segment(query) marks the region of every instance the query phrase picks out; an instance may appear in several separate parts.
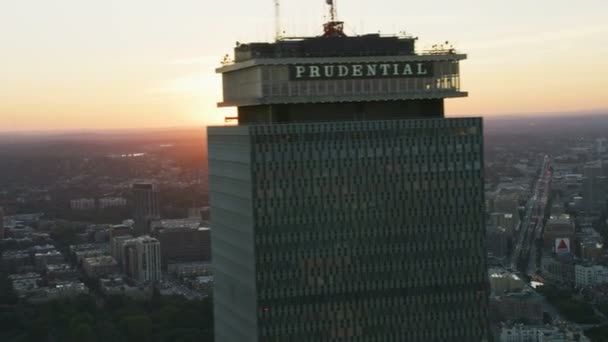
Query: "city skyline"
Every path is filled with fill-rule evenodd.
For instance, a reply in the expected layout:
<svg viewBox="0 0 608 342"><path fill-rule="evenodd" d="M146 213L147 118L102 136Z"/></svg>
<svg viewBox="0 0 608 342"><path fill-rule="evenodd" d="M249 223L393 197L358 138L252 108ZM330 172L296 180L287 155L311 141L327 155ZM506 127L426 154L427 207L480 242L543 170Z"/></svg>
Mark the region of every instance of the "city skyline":
<svg viewBox="0 0 608 342"><path fill-rule="evenodd" d="M102 2L21 0L0 5L0 318L0 341L274 342L397 341L420 342L467 341L527 341L608 342L608 100L604 86L608 2L552 0L497 2L473 0L423 2L343 0L271 0L222 2L209 0L106 0Z"/></svg>
<svg viewBox="0 0 608 342"><path fill-rule="evenodd" d="M274 9L271 1L214 3L185 0L171 5L158 1L107 2L96 4L87 4L66 0L56 3L37 3L30 0L3 5L0 40L5 51L0 69L5 81L0 86L0 131L140 128L213 125L222 123L224 116L234 114L231 109L216 109L216 103L221 101L220 77L214 71L225 54L230 53L236 41L272 41L274 32ZM594 57L607 52L608 48L600 43L608 28L602 17L608 8L608 3L596 0L586 1L583 6L574 7L567 1L538 1L532 4L519 0L504 5L472 0L434 4L408 3L387 0L381 4L356 1L338 3L340 19L346 21L346 32L352 35L379 31L388 34L403 31L422 38L418 43L419 50L449 40L457 50L466 52L470 59L462 64L463 86L470 93L468 98L448 101L445 108L448 115L492 115L546 112L600 111L608 109L608 100L602 94L603 76L608 68ZM324 1L300 4L293 0L283 0L282 5L282 27L287 36L320 34L326 11Z"/></svg>

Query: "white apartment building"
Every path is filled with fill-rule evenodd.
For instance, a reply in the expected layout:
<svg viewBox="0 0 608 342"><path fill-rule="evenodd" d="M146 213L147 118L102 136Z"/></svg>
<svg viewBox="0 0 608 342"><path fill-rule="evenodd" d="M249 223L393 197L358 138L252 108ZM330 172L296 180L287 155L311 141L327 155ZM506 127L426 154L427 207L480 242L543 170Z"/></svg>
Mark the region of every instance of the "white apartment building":
<svg viewBox="0 0 608 342"><path fill-rule="evenodd" d="M148 236L142 236L134 239L123 241L123 251L122 255L127 273L133 278L141 282L157 281L161 280L161 263L160 242L155 238Z"/></svg>
<svg viewBox="0 0 608 342"><path fill-rule="evenodd" d="M575 283L576 287L583 287L596 284L607 283L608 281L608 268L604 266L600 265L592 265L588 266L577 264L575 267Z"/></svg>

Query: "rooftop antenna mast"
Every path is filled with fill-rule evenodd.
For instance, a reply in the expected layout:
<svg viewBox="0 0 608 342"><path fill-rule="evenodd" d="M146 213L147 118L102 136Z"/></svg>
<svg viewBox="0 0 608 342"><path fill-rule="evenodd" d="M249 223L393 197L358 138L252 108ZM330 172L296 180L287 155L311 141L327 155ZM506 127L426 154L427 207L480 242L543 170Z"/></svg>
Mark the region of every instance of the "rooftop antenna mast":
<svg viewBox="0 0 608 342"><path fill-rule="evenodd" d="M338 0L326 0L326 2L330 7L330 18L331 22L337 21L337 8L336 1Z"/></svg>
<svg viewBox="0 0 608 342"><path fill-rule="evenodd" d="M281 28L280 7L280 0L274 0L275 12L275 40L277 41L281 39L282 33Z"/></svg>
<svg viewBox="0 0 608 342"><path fill-rule="evenodd" d="M325 0L326 4L330 6L329 11L329 17L330 21L324 24L324 32L323 37L344 37L346 36L343 31L344 27L344 22L338 20L337 11L337 7L336 0Z"/></svg>

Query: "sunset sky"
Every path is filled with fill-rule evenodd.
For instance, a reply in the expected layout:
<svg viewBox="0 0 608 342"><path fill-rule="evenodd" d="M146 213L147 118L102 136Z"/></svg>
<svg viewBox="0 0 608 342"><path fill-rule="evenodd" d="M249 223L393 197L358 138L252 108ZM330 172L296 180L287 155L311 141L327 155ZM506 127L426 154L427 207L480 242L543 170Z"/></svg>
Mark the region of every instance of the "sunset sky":
<svg viewBox="0 0 608 342"><path fill-rule="evenodd" d="M272 0L108 0L100 1L78 0L11 0L0 3L0 131L46 130L159 127L218 124L235 110L218 110L215 105L221 98L220 78L214 72L224 54L232 52L235 42L271 41L274 33L274 8ZM348 34L406 32L419 37L418 48L422 49L447 40L469 56L461 68L463 90L469 91L469 98L448 100L445 105L449 114L486 115L597 110L608 109L608 19L608 0L519 0L503 1L469 0L406 1L400 0L338 0L339 16L346 24ZM282 28L289 35L315 35L320 33L326 11L325 0L282 0Z"/></svg>

